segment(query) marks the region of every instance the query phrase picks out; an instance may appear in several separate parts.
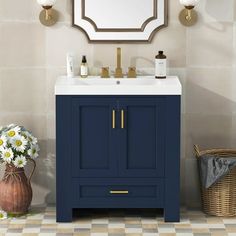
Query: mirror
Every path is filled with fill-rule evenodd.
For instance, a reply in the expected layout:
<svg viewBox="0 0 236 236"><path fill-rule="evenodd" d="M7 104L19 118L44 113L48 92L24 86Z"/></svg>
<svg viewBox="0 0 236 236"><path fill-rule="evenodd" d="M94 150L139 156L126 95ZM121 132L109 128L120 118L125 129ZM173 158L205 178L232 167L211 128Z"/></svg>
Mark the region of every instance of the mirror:
<svg viewBox="0 0 236 236"><path fill-rule="evenodd" d="M73 26L78 27L86 33L87 37L90 42L150 42L156 32L163 27L167 26L167 0L73 0Z"/></svg>

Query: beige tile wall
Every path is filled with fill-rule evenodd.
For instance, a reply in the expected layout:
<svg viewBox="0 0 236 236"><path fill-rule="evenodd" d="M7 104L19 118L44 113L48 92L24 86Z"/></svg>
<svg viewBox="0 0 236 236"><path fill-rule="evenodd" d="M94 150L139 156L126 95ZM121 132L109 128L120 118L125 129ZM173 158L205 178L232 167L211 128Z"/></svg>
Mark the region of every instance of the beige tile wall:
<svg viewBox="0 0 236 236"><path fill-rule="evenodd" d="M123 66L127 68L130 64L137 66L141 72L153 71L155 55L159 49L163 49L169 58L169 74L178 75L183 86L182 107L181 182L181 192L182 202L190 206L199 206L200 201L196 160L195 160L192 146L196 143L200 144L203 148L216 147L236 147L236 141L236 4L236 0L201 0L196 9L199 13L199 20L196 26L189 28L183 27L178 20L178 14L182 7L177 0L169 0L169 26L157 33L151 44L122 44L123 54ZM38 23L38 16L40 8L35 0L0 0L0 126L13 122L20 124L31 130L40 139L41 153L36 173L33 179L34 195L34 203L55 202L55 109L54 86L57 77L66 73L65 58L66 53L71 51L75 53L78 59L78 65L82 54L86 54L90 67L97 68L104 66L115 67L115 49L118 44L89 44L84 34L77 29L71 27L71 0L58 0L55 7L60 13L59 21L55 26L47 28ZM91 72L96 73L94 68Z"/></svg>

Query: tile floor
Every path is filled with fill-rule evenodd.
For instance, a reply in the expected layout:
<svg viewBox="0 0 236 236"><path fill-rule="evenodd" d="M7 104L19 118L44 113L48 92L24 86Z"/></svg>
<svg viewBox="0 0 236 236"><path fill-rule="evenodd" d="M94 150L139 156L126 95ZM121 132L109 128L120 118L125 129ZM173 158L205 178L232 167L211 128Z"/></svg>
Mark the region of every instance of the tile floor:
<svg viewBox="0 0 236 236"><path fill-rule="evenodd" d="M75 212L73 223L63 223L57 224L55 220L55 207L33 207L28 215L17 218L13 218L0 221L0 236L4 235L9 236L16 236L20 235L25 236L34 236L38 235L51 236L106 236L122 236L126 235L131 236L137 236L141 235L148 236L212 236L220 236L225 235L232 236L236 236L236 217L232 218L226 218L206 216L199 210L191 210L181 209L181 219L180 223L164 223L163 221L162 212L155 210L82 210Z"/></svg>

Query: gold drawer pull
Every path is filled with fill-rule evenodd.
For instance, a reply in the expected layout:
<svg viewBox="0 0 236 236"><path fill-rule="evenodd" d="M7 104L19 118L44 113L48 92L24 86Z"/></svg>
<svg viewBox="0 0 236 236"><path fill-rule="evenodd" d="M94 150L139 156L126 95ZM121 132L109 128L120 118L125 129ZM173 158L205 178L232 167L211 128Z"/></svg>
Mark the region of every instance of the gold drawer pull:
<svg viewBox="0 0 236 236"><path fill-rule="evenodd" d="M116 114L116 112L113 108L112 113L112 128L115 129L116 122L115 118Z"/></svg>
<svg viewBox="0 0 236 236"><path fill-rule="evenodd" d="M127 194L130 192L127 190L112 190L111 189L110 194Z"/></svg>
<svg viewBox="0 0 236 236"><path fill-rule="evenodd" d="M124 129L124 110L121 110L121 129Z"/></svg>

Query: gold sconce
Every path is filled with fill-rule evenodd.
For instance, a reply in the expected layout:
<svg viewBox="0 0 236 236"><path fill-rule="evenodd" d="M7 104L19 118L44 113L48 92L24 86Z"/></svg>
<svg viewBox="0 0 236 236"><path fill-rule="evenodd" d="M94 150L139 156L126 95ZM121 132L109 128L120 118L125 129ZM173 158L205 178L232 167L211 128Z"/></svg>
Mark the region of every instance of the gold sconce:
<svg viewBox="0 0 236 236"><path fill-rule="evenodd" d="M46 26L50 26L54 25L57 21L58 19L58 15L57 11L52 8L56 1L57 0L37 0L38 4L40 4L42 6L43 10L40 12L39 19L42 24Z"/></svg>
<svg viewBox="0 0 236 236"><path fill-rule="evenodd" d="M180 4L184 5L185 9L182 10L179 15L179 19L181 23L185 26L191 26L195 24L196 24L198 17L197 13L194 9L195 5L200 1L198 0L180 0Z"/></svg>

